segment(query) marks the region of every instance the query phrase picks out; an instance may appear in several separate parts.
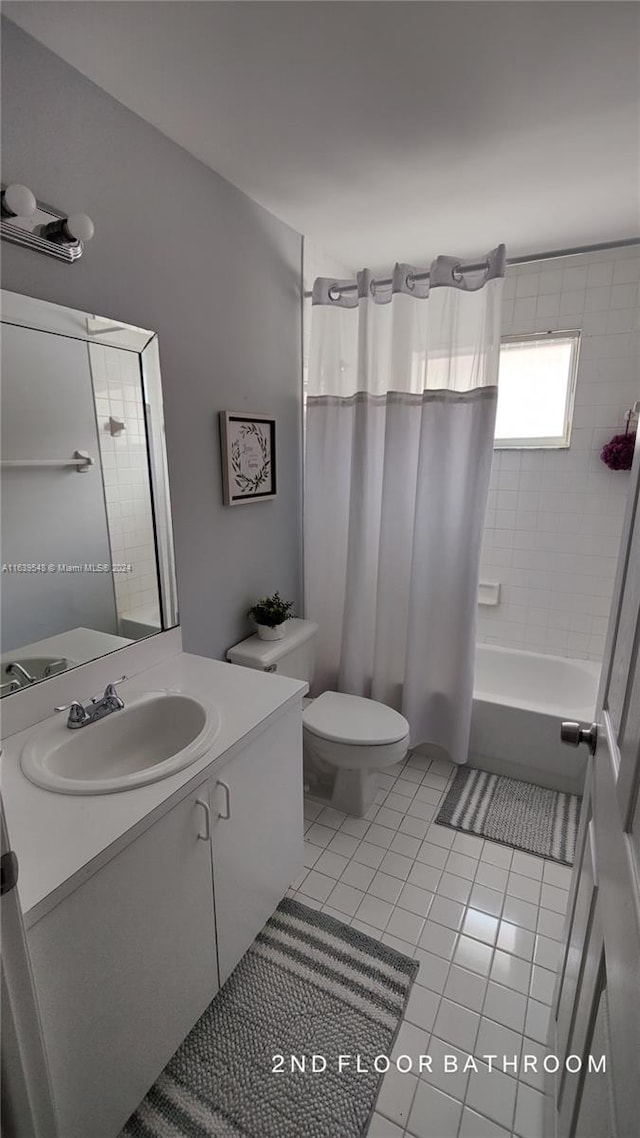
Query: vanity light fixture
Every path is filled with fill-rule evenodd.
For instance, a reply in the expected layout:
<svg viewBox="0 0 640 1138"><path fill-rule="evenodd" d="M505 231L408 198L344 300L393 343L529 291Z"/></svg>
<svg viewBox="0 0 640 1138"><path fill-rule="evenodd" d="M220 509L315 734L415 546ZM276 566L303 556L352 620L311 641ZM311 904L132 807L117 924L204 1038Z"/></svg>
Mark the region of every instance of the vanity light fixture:
<svg viewBox="0 0 640 1138"><path fill-rule="evenodd" d="M78 213L67 215L37 200L28 187L17 183L1 187L0 202L0 237L12 243L24 246L71 264L81 257L84 250L84 244L94 236L94 224L87 214Z"/></svg>

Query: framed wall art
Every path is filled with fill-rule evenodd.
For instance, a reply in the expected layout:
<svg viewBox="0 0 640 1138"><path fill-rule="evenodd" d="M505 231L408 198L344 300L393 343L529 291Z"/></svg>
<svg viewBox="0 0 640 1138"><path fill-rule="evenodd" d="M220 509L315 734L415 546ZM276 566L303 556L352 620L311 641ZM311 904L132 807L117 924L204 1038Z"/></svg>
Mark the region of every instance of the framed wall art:
<svg viewBox="0 0 640 1138"><path fill-rule="evenodd" d="M276 422L274 418L264 415L225 411L220 413L220 424L224 504L235 505L266 501L276 496L276 463L275 442Z"/></svg>

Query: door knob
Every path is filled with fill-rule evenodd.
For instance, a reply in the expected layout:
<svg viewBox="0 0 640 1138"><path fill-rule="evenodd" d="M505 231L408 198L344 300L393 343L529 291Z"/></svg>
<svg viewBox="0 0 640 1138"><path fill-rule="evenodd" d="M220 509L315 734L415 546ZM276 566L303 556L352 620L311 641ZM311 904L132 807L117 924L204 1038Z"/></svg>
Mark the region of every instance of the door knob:
<svg viewBox="0 0 640 1138"><path fill-rule="evenodd" d="M576 721L563 721L561 725L561 741L567 745L571 745L576 747L583 743L588 745L590 754L594 755L596 751L598 735L598 724L592 723L589 727L585 727Z"/></svg>

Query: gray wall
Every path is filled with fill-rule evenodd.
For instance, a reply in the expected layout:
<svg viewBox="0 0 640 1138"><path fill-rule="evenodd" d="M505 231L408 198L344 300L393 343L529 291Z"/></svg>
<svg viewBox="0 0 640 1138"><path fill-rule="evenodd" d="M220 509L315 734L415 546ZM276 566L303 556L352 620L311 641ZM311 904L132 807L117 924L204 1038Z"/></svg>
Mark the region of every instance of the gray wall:
<svg viewBox="0 0 640 1138"><path fill-rule="evenodd" d="M255 597L276 588L299 605L301 594L301 365L300 325L301 237L128 110L10 22L2 20L2 128L3 180L25 182L40 199L69 212L82 211L91 214L97 231L80 264L69 266L3 243L3 287L156 330L159 334L181 618L185 650L215 657L250 630L243 613ZM226 409L274 414L278 422L278 497L269 503L223 507L217 412Z"/></svg>
<svg viewBox="0 0 640 1138"><path fill-rule="evenodd" d="M76 449L87 450L96 464L83 474L69 468L15 468L2 473L2 563L86 564L111 562L94 403L86 343L11 325L2 329L1 376L2 459L9 460L70 457ZM1 643L3 653L79 626L114 634L118 632L112 576L99 573L3 573Z"/></svg>

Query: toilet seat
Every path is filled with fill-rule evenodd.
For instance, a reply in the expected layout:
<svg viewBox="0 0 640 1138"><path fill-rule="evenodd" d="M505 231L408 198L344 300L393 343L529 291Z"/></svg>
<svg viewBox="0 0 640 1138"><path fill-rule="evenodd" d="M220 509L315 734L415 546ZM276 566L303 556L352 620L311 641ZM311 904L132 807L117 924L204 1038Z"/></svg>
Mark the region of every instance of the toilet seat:
<svg viewBox="0 0 640 1138"><path fill-rule="evenodd" d="M327 691L312 701L303 713L303 723L306 730L316 737L338 744L345 744L358 747L388 746L406 739L409 733L409 723L400 713L374 700L347 694Z"/></svg>

